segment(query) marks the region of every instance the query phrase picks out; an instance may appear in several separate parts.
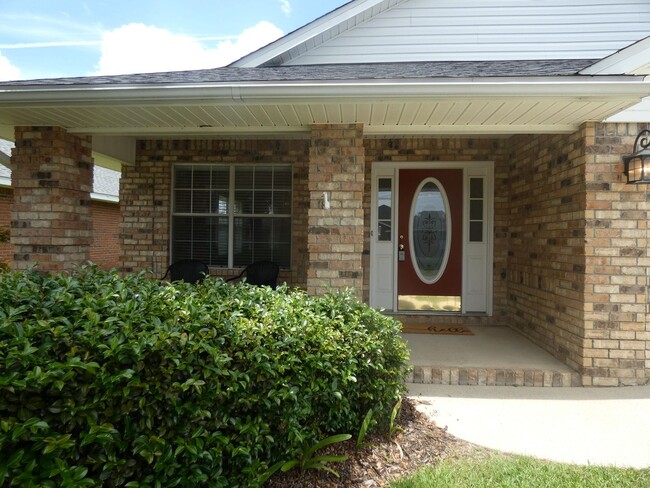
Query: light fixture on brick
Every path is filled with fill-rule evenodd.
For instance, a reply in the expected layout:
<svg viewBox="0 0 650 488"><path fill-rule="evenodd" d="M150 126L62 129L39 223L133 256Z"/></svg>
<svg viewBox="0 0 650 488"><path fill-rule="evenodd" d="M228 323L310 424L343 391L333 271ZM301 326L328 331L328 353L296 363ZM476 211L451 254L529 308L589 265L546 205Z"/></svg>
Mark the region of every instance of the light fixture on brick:
<svg viewBox="0 0 650 488"><path fill-rule="evenodd" d="M627 177L627 184L650 183L650 130L646 129L638 134L634 143L633 154L623 157L625 167L624 172Z"/></svg>

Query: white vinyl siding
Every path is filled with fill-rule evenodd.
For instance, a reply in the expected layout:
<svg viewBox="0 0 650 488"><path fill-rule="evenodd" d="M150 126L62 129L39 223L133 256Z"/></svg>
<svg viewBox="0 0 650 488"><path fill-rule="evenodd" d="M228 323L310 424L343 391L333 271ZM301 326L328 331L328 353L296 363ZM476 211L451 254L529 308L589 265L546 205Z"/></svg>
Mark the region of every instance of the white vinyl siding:
<svg viewBox="0 0 650 488"><path fill-rule="evenodd" d="M650 35L650 0L494 0L481 2L474 0L405 0L361 23L355 17L353 27L346 23L322 33L316 38L285 54L283 62L288 65L341 63L470 60L596 59L602 58L639 40Z"/></svg>

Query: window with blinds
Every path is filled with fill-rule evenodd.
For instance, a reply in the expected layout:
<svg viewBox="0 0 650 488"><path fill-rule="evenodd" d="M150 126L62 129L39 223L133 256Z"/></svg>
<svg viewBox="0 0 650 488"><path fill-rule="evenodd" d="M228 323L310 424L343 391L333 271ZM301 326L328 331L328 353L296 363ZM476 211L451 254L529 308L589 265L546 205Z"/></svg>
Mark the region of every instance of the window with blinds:
<svg viewBox="0 0 650 488"><path fill-rule="evenodd" d="M255 261L270 260L285 268L290 266L291 244L292 172L291 166L281 165L230 166L216 165L176 165L174 169L172 227L172 262L184 259L199 259L211 266L222 267L243 267Z"/></svg>

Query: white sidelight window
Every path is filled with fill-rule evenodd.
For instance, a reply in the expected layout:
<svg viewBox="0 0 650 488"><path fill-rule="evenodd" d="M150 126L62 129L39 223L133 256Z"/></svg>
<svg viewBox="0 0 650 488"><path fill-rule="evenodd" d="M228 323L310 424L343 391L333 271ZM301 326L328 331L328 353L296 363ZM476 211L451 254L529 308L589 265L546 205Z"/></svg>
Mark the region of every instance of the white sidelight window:
<svg viewBox="0 0 650 488"><path fill-rule="evenodd" d="M179 164L174 166L171 241L172 262L184 259L199 259L213 267L243 267L255 261L270 260L285 268L290 268L291 254L292 168L287 165L227 165Z"/></svg>

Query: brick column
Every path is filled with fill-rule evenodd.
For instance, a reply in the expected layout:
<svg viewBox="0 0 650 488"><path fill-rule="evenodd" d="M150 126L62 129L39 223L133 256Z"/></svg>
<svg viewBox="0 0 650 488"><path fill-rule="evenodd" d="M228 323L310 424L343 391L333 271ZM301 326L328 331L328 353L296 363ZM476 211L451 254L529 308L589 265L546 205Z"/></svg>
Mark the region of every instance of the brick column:
<svg viewBox="0 0 650 488"><path fill-rule="evenodd" d="M138 141L135 166L123 166L120 184L120 210L122 218L120 225L120 270L128 273L149 270L158 277L164 273L169 263L169 225L171 206L171 166L170 162L174 160L170 153L175 149L173 141L147 141Z"/></svg>
<svg viewBox="0 0 650 488"><path fill-rule="evenodd" d="M359 124L344 125L316 125L312 127L311 145L309 156L309 179L310 207L308 213L308 264L307 289L310 294L320 295L332 289L355 288L357 295L361 297L363 282L362 257L364 233L363 193L364 187L364 165L363 126ZM323 208L325 192L330 208Z"/></svg>
<svg viewBox="0 0 650 488"><path fill-rule="evenodd" d="M647 185L627 185L623 170L622 155L632 153L635 136L648 124L586 124L586 195L585 276L584 384L598 386L640 385L646 383L650 377L650 315L648 311L648 288L650 277L650 230L648 226L648 212L650 208L650 191Z"/></svg>
<svg viewBox="0 0 650 488"><path fill-rule="evenodd" d="M88 260L91 235L90 200L93 167L91 138L69 134L64 129L57 127L15 127L15 146L12 157L12 185L14 193L14 201L12 209L11 242L14 248L14 268L20 270L38 262L39 270L54 272L70 270Z"/></svg>

